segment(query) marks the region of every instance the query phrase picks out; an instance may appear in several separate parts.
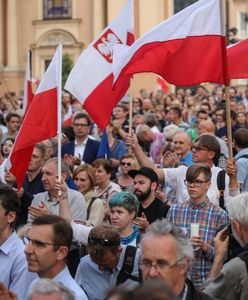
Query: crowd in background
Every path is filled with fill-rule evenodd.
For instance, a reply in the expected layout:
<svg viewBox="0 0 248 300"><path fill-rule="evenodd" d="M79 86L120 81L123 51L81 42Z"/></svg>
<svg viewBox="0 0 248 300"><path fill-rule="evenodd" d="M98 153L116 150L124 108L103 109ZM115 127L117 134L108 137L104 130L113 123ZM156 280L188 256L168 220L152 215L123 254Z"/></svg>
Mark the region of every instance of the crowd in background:
<svg viewBox="0 0 248 300"><path fill-rule="evenodd" d="M1 142L0 165L0 176L2 183L0 187L0 211L5 216L0 223L0 264L6 266L6 276L0 275L0 279L6 287L0 285L0 299L15 299L10 290L21 299L35 299L39 295L66 293L66 299L106 299L108 293L114 286L127 287L128 291L117 288L111 291L107 299L145 299L147 286L152 291L149 299L160 291L162 296L154 299L238 299L247 299L248 292L243 290L248 281L248 276L243 265L238 268L242 272L242 279L234 274L236 286L228 290L228 282L222 269L224 261L228 263L245 251L247 246L248 190L248 88L242 91L233 86L229 88L234 159L229 157L226 115L226 96L224 87L212 85L210 90L203 86L192 88L178 88L175 93L164 93L161 89L151 94L144 88L132 101L133 109L132 124L129 124L129 98L124 98L113 110L112 117L105 131L111 153L102 152L101 141L103 135L79 102L65 91L62 96L62 182L58 181L57 137L36 143L22 188L17 192L15 178L7 169L5 165L23 119L22 100L10 92L0 99L0 136ZM135 248L132 270L121 272L125 263L128 246ZM241 221L236 217L233 206L228 204L229 197L233 198L243 211ZM141 281L140 271L148 284L137 288ZM191 224L198 224L198 232L193 236ZM227 238L227 230L232 224L232 235ZM159 279L163 282L149 283L148 279ZM16 230L19 237L13 236L12 227ZM167 252L177 256L164 258ZM177 248L169 248L174 242L175 238ZM133 131L130 136L129 129L130 125ZM227 246L229 239L233 245ZM19 247L11 247L13 242ZM64 284L57 284L47 279Z"/></svg>

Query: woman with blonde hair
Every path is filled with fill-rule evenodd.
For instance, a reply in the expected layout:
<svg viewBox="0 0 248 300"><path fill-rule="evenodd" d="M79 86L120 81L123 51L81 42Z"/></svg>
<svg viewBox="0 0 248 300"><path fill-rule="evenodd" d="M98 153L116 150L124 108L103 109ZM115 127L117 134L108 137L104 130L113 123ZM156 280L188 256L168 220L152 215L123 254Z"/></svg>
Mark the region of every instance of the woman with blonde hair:
<svg viewBox="0 0 248 300"><path fill-rule="evenodd" d="M104 206L102 200L97 197L97 193L94 191L96 183L95 172L94 168L90 164L85 164L78 167L74 170L73 177L74 182L79 190L83 195L86 201L87 207L87 217L86 226L97 226L102 224L104 216Z"/></svg>

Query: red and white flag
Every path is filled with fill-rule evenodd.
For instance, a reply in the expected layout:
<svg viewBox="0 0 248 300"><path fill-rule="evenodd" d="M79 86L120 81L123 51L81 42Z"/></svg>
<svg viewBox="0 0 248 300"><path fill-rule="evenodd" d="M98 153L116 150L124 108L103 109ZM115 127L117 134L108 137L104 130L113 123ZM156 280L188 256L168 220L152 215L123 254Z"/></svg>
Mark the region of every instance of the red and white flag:
<svg viewBox="0 0 248 300"><path fill-rule="evenodd" d="M226 56L226 44L221 15L221 0L200 0L164 21L142 36L130 47L125 47L121 45L114 46L113 63L113 70L115 81L125 75L130 75L135 73L152 72L162 76L169 83L181 86L198 84L202 82L213 82L223 84L228 84L228 80Z"/></svg>
<svg viewBox="0 0 248 300"><path fill-rule="evenodd" d="M248 39L247 39L240 42L230 46L227 49L228 66L229 76L230 79L248 79Z"/></svg>
<svg viewBox="0 0 248 300"><path fill-rule="evenodd" d="M26 70L24 86L24 91L23 106L23 110L24 114L25 114L31 102L33 97L32 91L32 87L31 70L31 53L30 49L27 50L26 59Z"/></svg>
<svg viewBox="0 0 248 300"><path fill-rule="evenodd" d="M20 189L22 185L32 154L35 144L49 138L56 136L58 125L58 106L61 101L59 97L60 93L59 89L61 88L61 77L62 53L62 46L59 46L56 51L50 64L41 81L39 86L27 111L15 142L6 164L7 169L13 174L15 175L18 189Z"/></svg>
<svg viewBox="0 0 248 300"><path fill-rule="evenodd" d="M73 68L69 76L65 85L65 89L71 93L77 99L82 103L84 107L98 127L102 130L108 125L111 116L112 110L125 94L129 86L130 81L129 78L124 78L119 81L114 90L112 88L113 81L112 66L112 60L113 46L116 44L121 44L130 45L134 42L133 27L133 0L129 0L128 2L110 25L104 29L100 36L93 41L81 54L76 64Z"/></svg>
<svg viewBox="0 0 248 300"><path fill-rule="evenodd" d="M157 76L156 81L159 87L159 89L163 91L165 95L166 94L167 94L169 90L167 82L160 76Z"/></svg>

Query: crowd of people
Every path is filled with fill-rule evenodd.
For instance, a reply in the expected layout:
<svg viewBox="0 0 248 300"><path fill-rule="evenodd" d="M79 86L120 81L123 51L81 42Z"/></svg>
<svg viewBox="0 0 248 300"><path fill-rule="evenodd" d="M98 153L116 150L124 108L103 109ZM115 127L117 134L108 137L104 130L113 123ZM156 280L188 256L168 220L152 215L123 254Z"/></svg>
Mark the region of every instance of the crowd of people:
<svg viewBox="0 0 248 300"><path fill-rule="evenodd" d="M162 90L149 94L145 88L132 101L133 115L130 120L127 98L115 106L106 133L110 152L108 158L101 150L101 140L102 134L79 102L65 91L62 96L63 119L62 138L61 181L58 172L58 137L48 139L35 145L22 188L17 191L15 177L6 168L6 162L13 146L23 118L22 101L10 93L0 99L0 136L1 140L0 163L0 263L2 271L0 275L0 299L38 300L43 299L120 300L131 299L184 299L208 299L243 300L248 299L248 95L248 89L242 92L231 86L228 93L230 97L233 157L229 156L226 114L226 95L223 87L215 85L208 89L201 85L194 89L178 88L175 94L165 94Z"/></svg>

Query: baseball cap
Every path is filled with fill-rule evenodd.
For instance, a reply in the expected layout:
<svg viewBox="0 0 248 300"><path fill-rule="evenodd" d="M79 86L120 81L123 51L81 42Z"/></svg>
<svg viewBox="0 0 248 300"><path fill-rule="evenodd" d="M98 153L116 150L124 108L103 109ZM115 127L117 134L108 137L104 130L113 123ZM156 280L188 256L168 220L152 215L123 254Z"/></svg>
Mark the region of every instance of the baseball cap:
<svg viewBox="0 0 248 300"><path fill-rule="evenodd" d="M143 167L138 170L132 170L128 171L128 175L133 178L137 175L139 174L143 175L151 180L151 182L157 182L158 184L158 177L156 172L152 169L148 167Z"/></svg>

